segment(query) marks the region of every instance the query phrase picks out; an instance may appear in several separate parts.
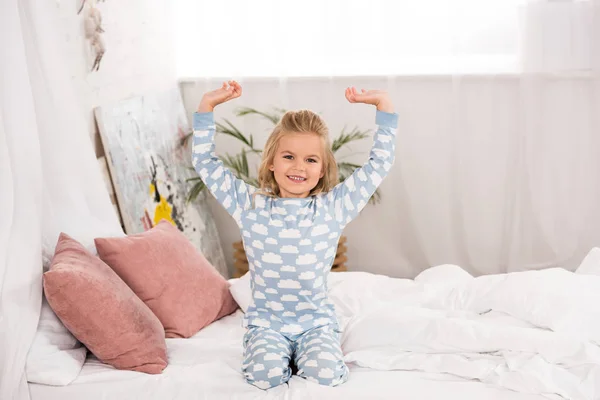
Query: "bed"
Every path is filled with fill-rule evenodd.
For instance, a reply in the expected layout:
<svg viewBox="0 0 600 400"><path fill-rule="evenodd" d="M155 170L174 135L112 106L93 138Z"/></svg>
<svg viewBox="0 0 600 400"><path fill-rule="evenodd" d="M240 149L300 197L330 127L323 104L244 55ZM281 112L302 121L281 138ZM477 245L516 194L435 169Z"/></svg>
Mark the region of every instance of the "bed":
<svg viewBox="0 0 600 400"><path fill-rule="evenodd" d="M167 339L169 366L159 375L116 370L89 356L77 379L67 386L28 385L33 400L108 399L440 399L450 398L471 399L600 399L600 270L597 266L582 268L575 273L558 268L546 270L473 277L457 266L443 265L426 270L413 280L392 278L361 272L330 273L329 294L335 304L342 329L342 347L351 372L349 381L336 388L324 387L293 376L288 384L264 391L245 383L240 368L242 353L242 317L249 300L249 285L246 278L230 280L232 293L240 306L236 312L213 323L189 339Z"/></svg>
<svg viewBox="0 0 600 400"><path fill-rule="evenodd" d="M158 376L126 371L118 371L99 362L93 358L89 358L76 381L64 387L30 384L30 392L33 400L118 399L339 399L392 399L401 398L424 399L457 398L466 399L540 399L540 396L522 394L476 382L470 382L449 376L406 371L377 371L351 365L351 379L345 384L336 388L323 387L294 376L288 384L265 392L245 383L239 368L241 361L241 339L243 332L240 323L242 312L238 310L235 314L217 321L190 339L167 339L170 365Z"/></svg>

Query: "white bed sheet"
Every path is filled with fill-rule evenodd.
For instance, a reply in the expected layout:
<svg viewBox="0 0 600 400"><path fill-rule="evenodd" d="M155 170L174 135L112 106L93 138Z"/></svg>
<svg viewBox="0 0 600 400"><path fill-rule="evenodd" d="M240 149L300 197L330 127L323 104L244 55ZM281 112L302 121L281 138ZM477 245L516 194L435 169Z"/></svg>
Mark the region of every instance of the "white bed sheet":
<svg viewBox="0 0 600 400"><path fill-rule="evenodd" d="M336 273L329 276L329 295L335 306L342 331L341 344L352 374L348 382L336 388L325 387L293 377L290 383L265 392L245 383L240 370L242 359L242 311L215 322L190 339L168 339L169 365L161 375L149 375L128 371L117 371L91 358L87 361L79 377L67 387L30 386L33 400L74 399L243 399L247 398L316 399L474 398L509 399L556 399L593 400L600 396L600 275L573 273L559 268L474 278L457 266L446 265L429 269L413 280L393 278L361 272ZM240 279L231 289L243 310L251 295L248 280Z"/></svg>
<svg viewBox="0 0 600 400"><path fill-rule="evenodd" d="M30 385L31 400L99 400L142 399L146 400L243 399L426 399L450 399L539 400L546 397L522 394L473 381L457 378L450 375L405 371L379 371L350 365L350 379L344 384L334 388L326 387L293 376L288 384L266 391L255 388L245 382L240 370L242 351L241 343L244 330L241 326L242 311L237 312L212 324L190 339L167 339L170 364L161 375L150 375L128 371L119 371L101 363L93 357L88 359L79 377L69 386L57 387L34 384Z"/></svg>

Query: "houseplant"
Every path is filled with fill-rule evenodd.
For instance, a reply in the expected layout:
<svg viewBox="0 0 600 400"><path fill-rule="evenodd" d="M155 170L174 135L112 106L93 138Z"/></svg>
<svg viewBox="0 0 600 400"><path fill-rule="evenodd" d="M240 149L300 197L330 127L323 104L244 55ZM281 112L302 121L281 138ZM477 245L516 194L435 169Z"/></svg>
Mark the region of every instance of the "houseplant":
<svg viewBox="0 0 600 400"><path fill-rule="evenodd" d="M228 153L219 157L225 166L238 178L258 188L257 168L252 168L248 158L260 161L262 154L262 149L256 145L252 134L243 134L229 119L223 119L223 123L216 122L216 133L228 135L238 140L243 144L243 148L238 154L232 155ZM370 134L369 130L361 130L355 127L348 132L345 127L340 134L333 140L331 146L332 152L336 155L340 149L347 147L353 142L367 138ZM275 126L287 110L279 108L274 108L269 112L262 111L248 107L242 107L235 111L236 116L241 117L252 115L259 116L266 119ZM241 275L247 268L247 261L241 241L233 244L236 268L236 276ZM345 253L347 249L345 244L346 238L342 235L338 246L338 250L332 269L336 271L345 270L345 264L346 258ZM341 183L355 171L360 165L344 161L341 156L337 161L339 179ZM187 201L193 201L206 188L199 175L188 179L191 185L188 194ZM375 204L380 201L380 194L378 189L368 202ZM182 145L186 145L194 133L189 133L182 140Z"/></svg>

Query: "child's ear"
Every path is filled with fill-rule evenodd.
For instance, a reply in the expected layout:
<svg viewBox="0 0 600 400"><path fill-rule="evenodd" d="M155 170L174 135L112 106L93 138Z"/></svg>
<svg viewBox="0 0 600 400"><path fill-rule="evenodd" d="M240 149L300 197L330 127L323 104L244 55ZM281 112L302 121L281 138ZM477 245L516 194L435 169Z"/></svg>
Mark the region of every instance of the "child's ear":
<svg viewBox="0 0 600 400"><path fill-rule="evenodd" d="M274 165L273 164L269 166L269 170L273 172L274 172Z"/></svg>
<svg viewBox="0 0 600 400"><path fill-rule="evenodd" d="M320 174L320 178L323 178L325 173L324 169L322 169Z"/></svg>

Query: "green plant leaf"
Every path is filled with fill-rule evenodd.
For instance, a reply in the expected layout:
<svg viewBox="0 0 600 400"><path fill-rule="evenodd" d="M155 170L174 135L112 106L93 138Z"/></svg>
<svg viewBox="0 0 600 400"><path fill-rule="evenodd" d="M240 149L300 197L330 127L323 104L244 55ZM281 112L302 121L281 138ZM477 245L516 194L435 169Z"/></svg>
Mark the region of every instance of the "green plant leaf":
<svg viewBox="0 0 600 400"><path fill-rule="evenodd" d="M243 149L240 158L242 170L244 174L244 176L249 177L249 167L247 158L246 153Z"/></svg>
<svg viewBox="0 0 600 400"><path fill-rule="evenodd" d="M244 134L239 131L240 130L227 119L223 119L228 126L222 124L217 122L216 125L216 130L218 133L222 133L233 137L242 142L247 146L252 148L250 141Z"/></svg>
<svg viewBox="0 0 600 400"><path fill-rule="evenodd" d="M340 136L335 139L332 144L331 148L333 153L336 153L339 149L348 144L354 141L358 140L362 140L370 135L370 131L368 130L362 131L355 127L350 133L345 133L346 127L344 127Z"/></svg>
<svg viewBox="0 0 600 400"><path fill-rule="evenodd" d="M192 187L188 193L187 197L186 202L189 203L196 199L198 196L202 191L206 187L204 183L200 178Z"/></svg>
<svg viewBox="0 0 600 400"><path fill-rule="evenodd" d="M259 187L259 183L257 178L253 178L249 177L245 180L246 183L258 188Z"/></svg>
<svg viewBox="0 0 600 400"><path fill-rule="evenodd" d="M281 118L282 114L286 111L281 112L281 109L273 108L277 112L273 113L262 112L253 108L247 107L242 107L236 110L236 116L244 116L252 114L258 115L264 117L272 123L277 124Z"/></svg>
<svg viewBox="0 0 600 400"><path fill-rule="evenodd" d="M379 189L376 189L376 190L373 195L369 200L370 203L374 204L378 204L381 200L381 195Z"/></svg>
<svg viewBox="0 0 600 400"><path fill-rule="evenodd" d="M338 164L337 162L338 170L338 171L341 177L342 174L346 177L350 175L354 172L355 169L360 167L360 165L352 163L344 162L339 162Z"/></svg>
<svg viewBox="0 0 600 400"><path fill-rule="evenodd" d="M180 139L180 145L181 147L185 147L190 139L192 138L193 134L193 132L190 132Z"/></svg>
<svg viewBox="0 0 600 400"><path fill-rule="evenodd" d="M225 154L224 156L220 157L225 167L229 169L238 179L246 179L250 178L250 173L246 150L242 150L240 154L233 156L229 154Z"/></svg>
<svg viewBox="0 0 600 400"><path fill-rule="evenodd" d="M228 154L224 155L220 157L225 167L229 170L240 180L243 175L241 171L240 172L240 167L237 158L237 156L232 156Z"/></svg>

